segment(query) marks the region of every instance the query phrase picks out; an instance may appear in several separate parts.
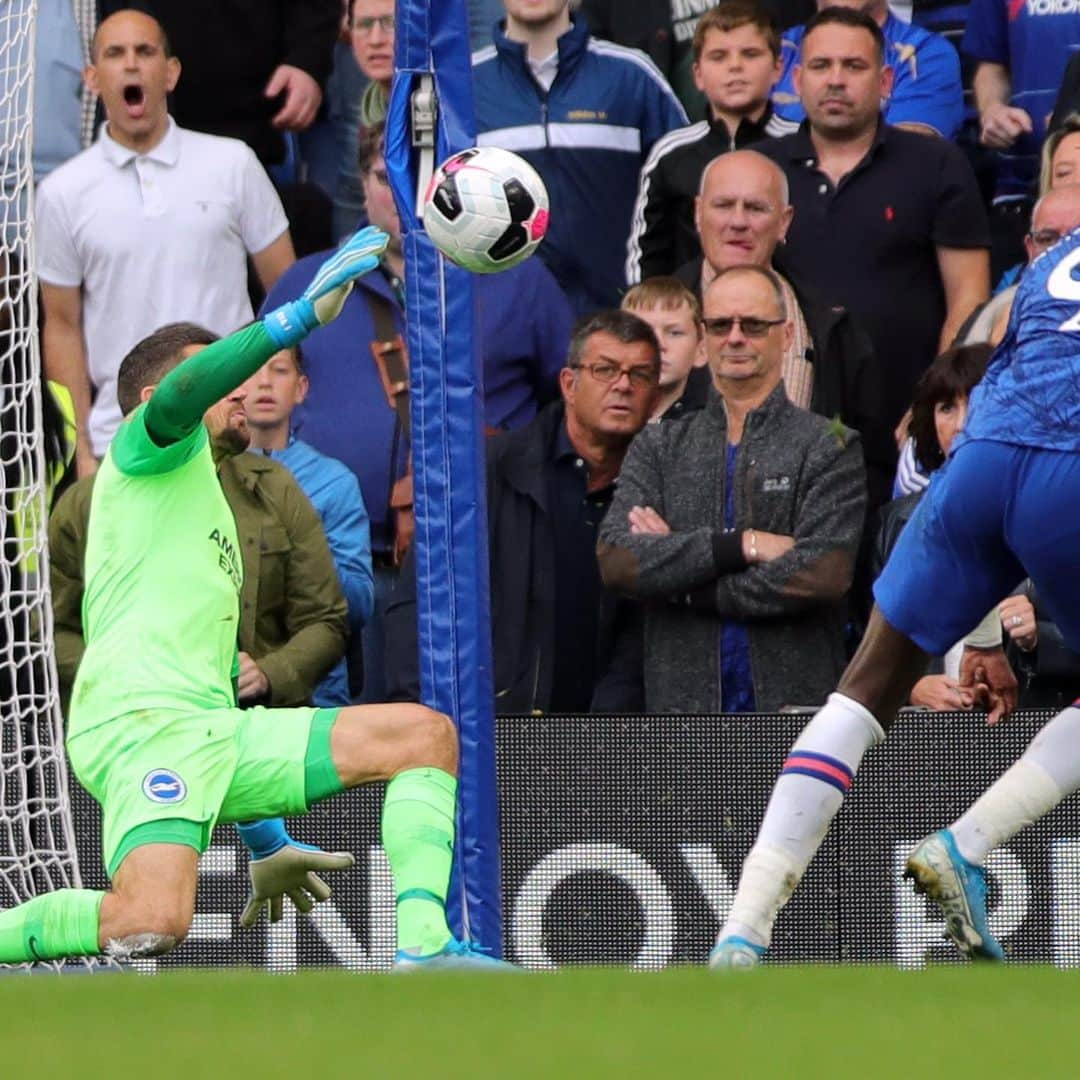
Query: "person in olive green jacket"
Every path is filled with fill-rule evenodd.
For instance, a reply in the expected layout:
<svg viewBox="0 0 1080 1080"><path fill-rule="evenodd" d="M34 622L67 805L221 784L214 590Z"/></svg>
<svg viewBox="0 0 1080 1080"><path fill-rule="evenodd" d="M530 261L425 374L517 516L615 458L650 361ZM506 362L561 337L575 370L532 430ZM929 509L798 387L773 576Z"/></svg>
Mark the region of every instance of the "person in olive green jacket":
<svg viewBox="0 0 1080 1080"><path fill-rule="evenodd" d="M240 614L238 698L241 705L293 706L308 703L315 686L344 654L347 631L347 609L320 519L288 469L267 457L244 451L249 437L243 415L243 390L239 387L218 406L230 412L227 445L213 446L221 486L236 520L244 572ZM93 475L74 483L57 502L49 522L49 552L57 666L65 705L84 650L82 619L83 564L93 482Z"/></svg>

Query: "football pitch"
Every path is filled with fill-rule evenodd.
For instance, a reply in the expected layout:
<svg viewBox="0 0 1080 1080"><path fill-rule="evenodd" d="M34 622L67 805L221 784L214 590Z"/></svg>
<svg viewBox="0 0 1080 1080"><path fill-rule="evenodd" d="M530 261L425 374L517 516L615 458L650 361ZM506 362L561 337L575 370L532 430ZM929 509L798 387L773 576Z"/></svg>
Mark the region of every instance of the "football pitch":
<svg viewBox="0 0 1080 1080"><path fill-rule="evenodd" d="M438 1080L461 1077L949 1077L1076 1076L1080 1045L1080 975L1047 968L942 968L910 973L890 969L803 966L713 975L702 969L673 969L654 975L611 969L576 969L553 974L378 976L325 971L279 977L253 971L188 971L149 977L131 975L0 978L0 1075L7 1077L275 1078L398 1077Z"/></svg>

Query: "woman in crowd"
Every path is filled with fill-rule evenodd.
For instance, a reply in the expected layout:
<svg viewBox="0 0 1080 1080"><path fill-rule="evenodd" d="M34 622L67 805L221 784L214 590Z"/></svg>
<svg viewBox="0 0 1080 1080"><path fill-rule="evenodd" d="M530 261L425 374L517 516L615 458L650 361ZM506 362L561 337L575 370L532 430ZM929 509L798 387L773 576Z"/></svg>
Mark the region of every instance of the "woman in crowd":
<svg viewBox="0 0 1080 1080"><path fill-rule="evenodd" d="M955 438L964 426L970 393L985 372L992 350L988 343L954 347L941 354L922 376L917 386L911 412L910 432L916 461L923 472L931 474L945 463ZM957 675L962 642L957 644L912 689L910 705L941 711L968 710L978 703L978 689L960 687ZM891 501L883 508L874 556L874 569L876 577L922 496L922 490ZM1035 645L1036 623L1033 606L1024 594L1005 598L998 612L1011 639L1024 649L1033 649Z"/></svg>

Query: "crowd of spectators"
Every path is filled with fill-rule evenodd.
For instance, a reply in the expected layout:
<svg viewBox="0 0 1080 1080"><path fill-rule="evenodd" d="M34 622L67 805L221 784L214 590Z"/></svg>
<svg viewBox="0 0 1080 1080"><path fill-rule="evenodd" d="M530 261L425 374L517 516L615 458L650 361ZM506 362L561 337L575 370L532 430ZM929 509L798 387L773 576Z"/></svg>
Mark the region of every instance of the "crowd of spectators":
<svg viewBox="0 0 1080 1080"><path fill-rule="evenodd" d="M484 379L495 705L498 712L751 712L820 705L858 640L873 577L964 419L967 397L1003 336L1023 266L1080 224L1080 19L1070 3L939 0L467 0L478 143L514 150L537 168L549 191L552 225L537 255L511 271L475 279L475 351ZM161 328L167 342L195 350L303 289L333 245L367 221L391 236L381 267L361 280L338 321L277 356L219 406L250 449L220 461L219 480L238 520L244 573L238 690L241 702L339 704L419 695L406 337L405 271L400 227L383 156L395 33L394 0L39 0L33 157L45 375L71 405L73 467L49 526L59 670L69 682L81 656L81 557L95 469L122 417L139 403L119 377L136 344ZM1024 581L996 613L1031 703L1057 704L1080 669ZM946 658L913 692L912 705L937 709L978 707Z"/></svg>

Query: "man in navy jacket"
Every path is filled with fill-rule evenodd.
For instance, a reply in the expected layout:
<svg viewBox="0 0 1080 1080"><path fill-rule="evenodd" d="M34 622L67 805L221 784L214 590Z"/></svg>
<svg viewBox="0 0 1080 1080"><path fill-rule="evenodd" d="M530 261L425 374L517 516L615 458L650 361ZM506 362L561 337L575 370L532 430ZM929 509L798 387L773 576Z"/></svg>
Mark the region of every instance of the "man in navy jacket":
<svg viewBox="0 0 1080 1080"><path fill-rule="evenodd" d="M642 52L591 38L584 20L571 18L568 1L504 0L508 18L495 29L493 45L474 54L473 69L478 143L508 149L527 159L543 178L550 197L551 224L539 252L580 315L617 304L625 287L625 254L641 167L656 140L688 122L683 108L657 68Z"/></svg>

